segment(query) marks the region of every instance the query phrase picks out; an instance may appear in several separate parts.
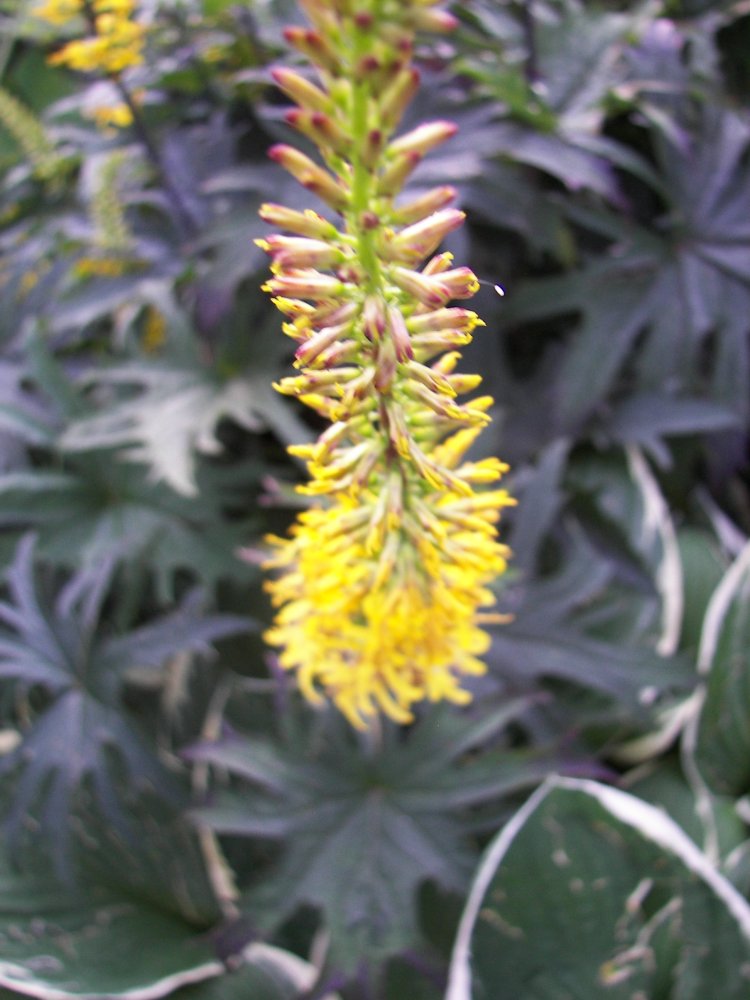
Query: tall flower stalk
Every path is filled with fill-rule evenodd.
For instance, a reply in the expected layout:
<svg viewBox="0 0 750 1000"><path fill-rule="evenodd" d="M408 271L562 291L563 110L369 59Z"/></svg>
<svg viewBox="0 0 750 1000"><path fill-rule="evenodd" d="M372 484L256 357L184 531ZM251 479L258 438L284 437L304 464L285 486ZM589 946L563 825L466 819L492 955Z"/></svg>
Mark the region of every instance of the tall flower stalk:
<svg viewBox="0 0 750 1000"><path fill-rule="evenodd" d="M317 146L323 165L290 145L275 145L269 155L326 205L325 215L266 203L260 217L284 231L258 242L271 257L273 277L263 286L286 319L282 329L296 342L296 376L285 377L275 388L309 406L330 423L314 444L289 448L307 462L310 480L299 491L314 498L312 507L300 514L288 538L271 537L273 578L267 584L277 614L266 640L280 648L281 667L295 671L301 691L314 703L328 696L356 728L366 728L380 711L400 724L411 721L413 705L425 699L467 703L471 697L461 684L467 676L482 674L489 638L482 626L500 617L489 612L495 598L488 585L506 568L507 549L496 537L500 511L513 500L496 485L507 468L498 458L466 459L467 451L490 419L491 396L459 401L479 385L481 376L458 373L459 347L468 344L481 321L474 312L450 303L470 298L479 287L474 273L437 250L445 236L462 224L465 214L450 206L456 191L444 185L406 201L397 196L426 153L456 133L453 123L434 120L394 137L401 118L420 81L411 57L417 30L450 31L455 20L432 0L299 0L312 27L289 27L285 37L317 70L317 82L287 67L272 71L277 85L298 105L287 113L288 122Z"/></svg>

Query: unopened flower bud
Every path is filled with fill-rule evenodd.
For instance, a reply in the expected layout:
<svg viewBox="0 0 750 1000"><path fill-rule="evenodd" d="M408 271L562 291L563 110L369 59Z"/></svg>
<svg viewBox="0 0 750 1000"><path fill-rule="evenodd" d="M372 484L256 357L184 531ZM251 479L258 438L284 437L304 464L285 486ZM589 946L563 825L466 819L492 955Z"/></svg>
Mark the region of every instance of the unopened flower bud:
<svg viewBox="0 0 750 1000"><path fill-rule="evenodd" d="M458 22L457 18L448 12L442 10L418 9L414 12L412 23L416 29L429 32L442 33L449 33L454 30L458 26Z"/></svg>
<svg viewBox="0 0 750 1000"><path fill-rule="evenodd" d="M329 35L335 32L337 24L329 3L324 0L298 0L299 5L304 11L311 23L324 35Z"/></svg>
<svg viewBox="0 0 750 1000"><path fill-rule="evenodd" d="M278 67L271 70L271 76L279 87L294 101L303 108L330 114L332 108L332 101L326 94L315 85L299 74L287 68Z"/></svg>
<svg viewBox="0 0 750 1000"><path fill-rule="evenodd" d="M398 155L409 152L416 152L423 155L441 143L454 136L457 131L457 125L451 121L441 120L422 124L399 138L390 144L387 151L391 155Z"/></svg>
<svg viewBox="0 0 750 1000"><path fill-rule="evenodd" d="M410 361L407 366L409 376L435 392L449 397L454 398L456 394L448 379L441 373L437 369L428 367L415 361Z"/></svg>
<svg viewBox="0 0 750 1000"><path fill-rule="evenodd" d="M373 169L376 165L381 155L384 146L385 136L381 129L369 129L363 151L363 161L369 169Z"/></svg>
<svg viewBox="0 0 750 1000"><path fill-rule="evenodd" d="M411 333L419 333L438 330L455 329L471 333L476 327L485 325L474 311L453 306L452 308L443 308L408 318L407 325Z"/></svg>
<svg viewBox="0 0 750 1000"><path fill-rule="evenodd" d="M323 274L311 269L274 276L263 286L263 290L284 296L305 298L315 300L335 299L347 294L347 286L337 278Z"/></svg>
<svg viewBox="0 0 750 1000"><path fill-rule="evenodd" d="M380 394L385 395L389 395L392 387L395 374L397 361L395 349L392 341L383 339L380 343L377 358L377 367L374 385Z"/></svg>
<svg viewBox="0 0 750 1000"><path fill-rule="evenodd" d="M406 152L396 157L381 173L378 179L377 192L378 196L391 196L400 191L409 176L422 160L422 155L417 152Z"/></svg>
<svg viewBox="0 0 750 1000"><path fill-rule="evenodd" d="M258 213L261 219L268 223L290 231L300 236L325 240L333 240L339 237L339 232L333 224L317 213L309 209L302 212L272 203L264 203L260 208Z"/></svg>
<svg viewBox="0 0 750 1000"><path fill-rule="evenodd" d="M295 108L288 111L285 116L286 121L304 135L310 139L323 150L330 149L342 156L347 156L350 145L349 138L330 116L321 111L310 110L303 108Z"/></svg>
<svg viewBox="0 0 750 1000"><path fill-rule="evenodd" d="M346 329L339 326L325 327L315 333L299 346L295 354L295 367L309 366L314 363L323 351L338 341Z"/></svg>
<svg viewBox="0 0 750 1000"><path fill-rule="evenodd" d="M440 210L454 200L456 196L456 189L448 185L434 188L415 199L395 208L393 215L393 221L395 225L409 225L417 222Z"/></svg>
<svg viewBox="0 0 750 1000"><path fill-rule="evenodd" d="M335 74L339 72L340 66L339 58L335 48L320 32L295 26L285 28L283 33L285 40L309 59L315 65L320 66L327 71Z"/></svg>
<svg viewBox="0 0 750 1000"><path fill-rule="evenodd" d="M382 95L379 101L378 118L383 128L389 131L396 127L410 101L418 89L420 80L419 72L414 68L410 68L401 70Z"/></svg>
<svg viewBox="0 0 750 1000"><path fill-rule="evenodd" d="M272 235L265 239L257 239L254 243L272 256L274 263L283 269L322 268L333 267L342 262L345 256L343 251L335 245L319 240L293 236Z"/></svg>
<svg viewBox="0 0 750 1000"><path fill-rule="evenodd" d="M414 264L419 262L435 250L447 234L458 228L465 220L465 213L456 209L444 209L402 230L391 242L391 249L395 256Z"/></svg>
<svg viewBox="0 0 750 1000"><path fill-rule="evenodd" d="M331 207L338 211L342 211L346 208L349 199L348 194L340 184L328 173L305 154L293 147L283 144L278 144L270 148L268 155L288 171L304 187L314 193Z"/></svg>
<svg viewBox="0 0 750 1000"><path fill-rule="evenodd" d="M388 309L388 325L395 352L396 359L400 362L406 362L413 358L414 354L409 333L401 310L393 306Z"/></svg>
<svg viewBox="0 0 750 1000"><path fill-rule="evenodd" d="M372 342L376 342L381 339L386 327L385 309L383 299L377 295L369 295L365 301L363 309L363 330L367 339Z"/></svg>

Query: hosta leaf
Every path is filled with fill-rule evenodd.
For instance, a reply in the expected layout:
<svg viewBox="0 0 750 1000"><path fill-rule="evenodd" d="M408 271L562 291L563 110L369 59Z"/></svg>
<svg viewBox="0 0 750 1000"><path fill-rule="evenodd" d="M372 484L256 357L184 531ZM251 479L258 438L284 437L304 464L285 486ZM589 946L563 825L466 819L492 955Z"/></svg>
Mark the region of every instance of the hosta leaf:
<svg viewBox="0 0 750 1000"><path fill-rule="evenodd" d="M750 792L750 642L750 542L723 576L706 610L699 652L699 667L707 672L705 698L697 723L694 752L696 765L710 788L717 793L738 796Z"/></svg>
<svg viewBox="0 0 750 1000"><path fill-rule="evenodd" d="M722 998L740 1000L747 996L750 969L750 906L667 814L630 795L590 781L554 778L537 791L493 841L478 871L457 936L446 1000L517 1000L540 1000L563 995L575 1000L604 996L629 1000L637 996L663 1000L679 995L686 1000L702 1000L721 981ZM533 885L544 885L544 892L529 892Z"/></svg>
<svg viewBox="0 0 750 1000"><path fill-rule="evenodd" d="M239 967L234 967L237 958L233 958L233 968L222 976L206 980L198 984L182 988L171 995L174 1000L298 1000L303 991L312 989L317 974L313 966L288 951L268 945L257 943L251 945L244 951ZM338 1000L338 995L327 993L319 1000Z"/></svg>
<svg viewBox="0 0 750 1000"><path fill-rule="evenodd" d="M458 715L432 709L404 742L394 726L385 726L381 748L370 747L366 738L357 740L338 719L329 718L307 746L272 747L266 742L241 737L193 749L193 759L208 761L248 779L256 790L229 796L195 815L219 832L288 839L277 870L246 899L254 919L279 920L305 903L320 909L331 937L332 961L352 971L360 961L397 953L419 940L415 892L429 879L461 891L472 855L460 809L535 784L541 778L542 764L516 760L516 768L481 768L476 772L465 752L498 732L528 704L523 699L482 715Z"/></svg>
<svg viewBox="0 0 750 1000"><path fill-rule="evenodd" d="M106 1000L122 997L131 1000L147 1000L164 996L183 985L219 975L224 969L215 958L207 937L184 920L154 904L139 900L130 893L88 883L77 890L58 884L43 863L19 872L11 868L4 856L0 858L0 985L23 995L48 1000Z"/></svg>
<svg viewBox="0 0 750 1000"><path fill-rule="evenodd" d="M676 760L670 757L636 769L626 777L626 791L662 809L716 862L723 861L746 841L746 828L737 812L735 799L710 795L700 800L686 779Z"/></svg>
<svg viewBox="0 0 750 1000"><path fill-rule="evenodd" d="M124 891L174 914L196 926L210 927L221 921L222 911L216 892L211 865L217 863L206 851L194 826L185 819L183 796L175 800L147 788L147 780L141 780L122 797L127 811L126 826L119 828L102 815L93 789L78 796L75 809L71 815L73 861L77 882L93 882L117 891ZM19 851L19 861L22 868L27 866L26 854L28 847L22 845ZM119 795L123 789L121 768L113 790Z"/></svg>
<svg viewBox="0 0 750 1000"><path fill-rule="evenodd" d="M222 384L200 369L176 371L151 362L148 366L136 363L100 371L90 377L100 384L140 385L141 391L133 397L114 403L98 414L84 418L70 425L62 436L61 445L67 451L86 451L129 446L121 452L122 457L145 463L156 479L163 479L178 492L192 497L198 492L194 471L194 452L215 453L222 449L214 430L221 418L228 417L250 430L258 430L263 424L260 408L255 400L252 384L248 380L236 378Z"/></svg>
<svg viewBox="0 0 750 1000"><path fill-rule="evenodd" d="M684 590L684 609L680 647L694 653L698 649L705 613L712 594L728 568L728 564L714 536L707 531L684 526L678 533L678 540L683 568Z"/></svg>

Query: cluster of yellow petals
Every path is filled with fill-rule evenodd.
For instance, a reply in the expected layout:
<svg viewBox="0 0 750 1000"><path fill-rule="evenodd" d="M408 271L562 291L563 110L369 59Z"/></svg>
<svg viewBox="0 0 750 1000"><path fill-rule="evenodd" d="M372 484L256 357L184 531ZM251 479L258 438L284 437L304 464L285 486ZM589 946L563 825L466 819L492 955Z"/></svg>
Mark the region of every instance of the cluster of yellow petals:
<svg viewBox="0 0 750 1000"><path fill-rule="evenodd" d="M80 19L90 32L86 36L69 41L49 57L50 64L68 67L75 70L87 72L97 71L116 76L126 69L143 64L145 35L144 26L135 19L136 4L133 0L49 0L32 9L36 16L56 26L61 26ZM129 124L127 109L123 105L122 109L110 109L109 124Z"/></svg>
<svg viewBox="0 0 750 1000"><path fill-rule="evenodd" d="M374 531L384 493L377 481L359 495L343 494L326 508L313 508L300 515L289 539L270 538L277 550L269 565L283 572L267 586L279 611L266 640L281 647L280 665L296 672L301 691L314 703L328 696L356 728L363 728L381 711L400 724L412 720L412 705L424 700L466 704L471 698L462 685L462 678L484 674L483 656L490 640L481 626L500 617L478 610L492 606L496 598L487 585L506 568L507 548L497 541L494 527L501 508L513 502L503 489L468 495L444 491L414 504L415 514L392 515L381 532Z"/></svg>

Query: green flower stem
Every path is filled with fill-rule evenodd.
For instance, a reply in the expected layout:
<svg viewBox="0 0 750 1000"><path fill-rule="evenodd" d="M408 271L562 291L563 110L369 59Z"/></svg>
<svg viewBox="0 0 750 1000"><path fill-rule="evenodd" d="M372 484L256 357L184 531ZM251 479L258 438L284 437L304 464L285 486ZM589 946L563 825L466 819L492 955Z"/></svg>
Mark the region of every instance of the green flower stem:
<svg viewBox="0 0 750 1000"><path fill-rule="evenodd" d="M182 236L186 238L195 234L196 228L194 220L180 192L170 180L168 172L164 169L160 154L139 106L119 74L113 74L110 78L131 113L133 128L159 178L165 194L173 209L177 226Z"/></svg>
<svg viewBox="0 0 750 1000"><path fill-rule="evenodd" d="M352 88L351 107L351 132L353 141L352 160L353 175L352 179L351 224L356 234L358 255L365 272L368 290L374 292L379 291L381 286L380 264L375 247L372 229L367 227L365 219L371 208L372 194L372 173L364 161L368 127L368 107L371 87L368 79L355 81ZM353 50L355 67L366 53L367 41L365 32L355 25Z"/></svg>

